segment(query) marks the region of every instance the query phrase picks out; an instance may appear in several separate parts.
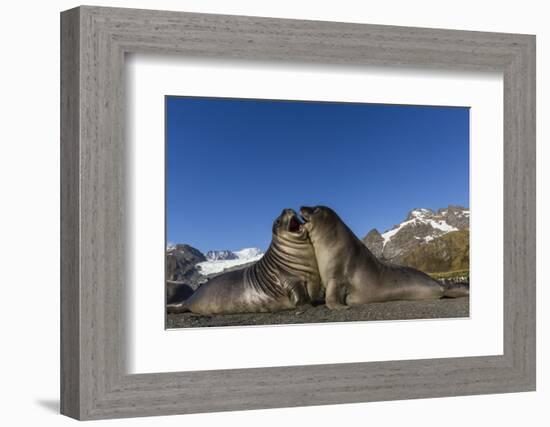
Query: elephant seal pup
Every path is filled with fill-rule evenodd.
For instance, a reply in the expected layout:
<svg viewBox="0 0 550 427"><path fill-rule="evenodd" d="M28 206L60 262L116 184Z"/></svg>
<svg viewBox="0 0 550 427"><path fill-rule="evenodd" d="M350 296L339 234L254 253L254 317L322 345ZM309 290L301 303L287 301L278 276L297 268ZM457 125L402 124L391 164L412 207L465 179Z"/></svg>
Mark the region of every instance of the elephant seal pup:
<svg viewBox="0 0 550 427"><path fill-rule="evenodd" d="M331 309L342 309L354 305L395 300L415 300L465 296L469 294L468 288L463 286L444 286L424 273L413 268L398 266L378 260L371 252L353 233L332 209L323 206L301 207L301 215L306 224L302 226L308 230L309 237L314 248L322 283L326 288L326 304Z"/></svg>
<svg viewBox="0 0 550 427"><path fill-rule="evenodd" d="M190 298L182 302L167 305L168 313L190 312L201 314L225 314L255 312L274 312L294 308L300 305L313 302L319 298L321 291L321 285L315 255L306 230L293 209L285 209L273 223L271 244L264 256L251 266L219 275L199 287Z"/></svg>

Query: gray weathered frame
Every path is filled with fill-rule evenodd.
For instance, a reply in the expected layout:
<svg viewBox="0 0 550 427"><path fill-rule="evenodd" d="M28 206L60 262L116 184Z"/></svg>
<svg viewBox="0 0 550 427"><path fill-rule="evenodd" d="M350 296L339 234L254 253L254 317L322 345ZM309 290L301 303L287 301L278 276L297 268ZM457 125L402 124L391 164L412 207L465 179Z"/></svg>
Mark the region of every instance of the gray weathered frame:
<svg viewBox="0 0 550 427"><path fill-rule="evenodd" d="M526 391L535 390L535 36L525 35L262 18L83 6L61 13L61 413L79 419L95 419L313 405L476 394ZM489 70L504 73L504 355L493 356L187 372L127 375L125 371L125 341L124 306L126 226L125 222L124 57L133 52L165 53L206 57L255 59L355 65L367 64L440 68L455 70Z"/></svg>

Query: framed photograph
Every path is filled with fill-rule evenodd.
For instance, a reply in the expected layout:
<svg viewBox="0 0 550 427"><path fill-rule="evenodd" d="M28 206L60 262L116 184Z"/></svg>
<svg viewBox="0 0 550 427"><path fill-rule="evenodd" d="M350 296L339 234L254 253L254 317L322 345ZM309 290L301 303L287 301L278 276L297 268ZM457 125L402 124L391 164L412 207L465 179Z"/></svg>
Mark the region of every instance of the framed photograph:
<svg viewBox="0 0 550 427"><path fill-rule="evenodd" d="M166 97L166 220L167 328L309 323L344 321L469 317L469 207L469 171L469 107L455 107L231 98ZM366 224L382 224L382 234L377 229ZM299 213L290 206L303 206Z"/></svg>
<svg viewBox="0 0 550 427"><path fill-rule="evenodd" d="M61 13L61 412L81 420L329 404L535 390L535 36L477 32L82 6Z"/></svg>

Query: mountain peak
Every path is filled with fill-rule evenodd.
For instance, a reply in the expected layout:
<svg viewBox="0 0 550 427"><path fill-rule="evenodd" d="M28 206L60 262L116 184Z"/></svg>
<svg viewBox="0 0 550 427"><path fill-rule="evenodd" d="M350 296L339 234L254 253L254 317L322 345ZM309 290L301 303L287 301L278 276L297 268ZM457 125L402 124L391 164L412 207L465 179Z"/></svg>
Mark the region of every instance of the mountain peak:
<svg viewBox="0 0 550 427"><path fill-rule="evenodd" d="M206 252L206 258L208 261L225 260L230 260L237 259L237 257L232 251L228 250L210 250Z"/></svg>
<svg viewBox="0 0 550 427"><path fill-rule="evenodd" d="M169 243L166 248L166 252L191 259L192 258L200 259L202 261L206 260L205 256L201 251L190 245L186 244L179 244L181 243L175 244Z"/></svg>
<svg viewBox="0 0 550 427"><path fill-rule="evenodd" d="M416 218L423 218L434 215L434 213L431 209L427 208L415 208L409 212L407 216L407 220L410 220Z"/></svg>
<svg viewBox="0 0 550 427"><path fill-rule="evenodd" d="M250 247L252 248L244 248L240 250L236 251L232 251L236 256L239 259L248 259L256 257L263 254L263 251L258 248L254 247Z"/></svg>
<svg viewBox="0 0 550 427"><path fill-rule="evenodd" d="M256 257L264 253L258 248L251 247L253 248L245 248L238 250L211 250L206 253L206 257L208 261L233 260L241 259L242 260L247 260Z"/></svg>
<svg viewBox="0 0 550 427"><path fill-rule="evenodd" d="M428 208L416 208L409 211L405 220L380 234L376 229L371 230L364 238L363 241L375 255L383 259L391 260L395 260L405 253L409 251L414 247L429 242L446 234L455 231L469 229L469 210L460 206L450 205L446 208L442 208L435 211Z"/></svg>

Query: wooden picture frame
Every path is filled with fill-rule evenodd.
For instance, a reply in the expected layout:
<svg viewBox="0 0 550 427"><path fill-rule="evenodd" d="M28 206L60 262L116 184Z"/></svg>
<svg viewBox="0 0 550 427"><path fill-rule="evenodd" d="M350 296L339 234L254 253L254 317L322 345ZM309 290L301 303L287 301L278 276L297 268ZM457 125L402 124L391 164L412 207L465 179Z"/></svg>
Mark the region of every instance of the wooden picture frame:
<svg viewBox="0 0 550 427"><path fill-rule="evenodd" d="M509 34L202 14L82 6L61 13L61 413L81 420L329 404L462 395L527 391L535 390L535 36ZM124 59L126 53L164 53L202 57L278 60L314 63L424 67L454 70L490 70L504 73L504 328L503 355L433 359L127 375L125 368L126 327L124 319L126 227L125 220Z"/></svg>

